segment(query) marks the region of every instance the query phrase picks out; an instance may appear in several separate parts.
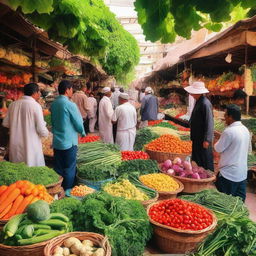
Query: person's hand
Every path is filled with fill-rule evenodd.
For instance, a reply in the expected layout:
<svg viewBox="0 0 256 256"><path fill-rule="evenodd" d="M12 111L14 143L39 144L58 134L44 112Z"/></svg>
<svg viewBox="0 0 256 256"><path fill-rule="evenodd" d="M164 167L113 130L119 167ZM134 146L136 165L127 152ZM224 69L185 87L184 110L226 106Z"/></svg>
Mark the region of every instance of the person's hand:
<svg viewBox="0 0 256 256"><path fill-rule="evenodd" d="M203 148L207 149L209 147L210 143L208 141L204 141L203 144Z"/></svg>

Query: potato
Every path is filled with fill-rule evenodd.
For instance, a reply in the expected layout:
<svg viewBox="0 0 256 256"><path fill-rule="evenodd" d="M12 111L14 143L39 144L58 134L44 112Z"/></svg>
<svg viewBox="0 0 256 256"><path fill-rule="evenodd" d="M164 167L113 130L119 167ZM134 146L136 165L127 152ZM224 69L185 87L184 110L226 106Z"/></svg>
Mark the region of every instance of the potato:
<svg viewBox="0 0 256 256"><path fill-rule="evenodd" d="M63 249L63 256L69 256L70 255L70 251L69 248L65 247Z"/></svg>
<svg viewBox="0 0 256 256"><path fill-rule="evenodd" d="M91 247L95 246L94 245L92 241L90 240L83 240L82 243L83 245L87 245Z"/></svg>
<svg viewBox="0 0 256 256"><path fill-rule="evenodd" d="M61 254L62 256L63 252L63 248L59 246L57 246L54 250L54 254Z"/></svg>
<svg viewBox="0 0 256 256"><path fill-rule="evenodd" d="M81 246L81 241L78 239L74 237L71 237L67 239L64 241L64 246L68 248L69 248L73 247L71 246L75 244L80 244Z"/></svg>
<svg viewBox="0 0 256 256"><path fill-rule="evenodd" d="M71 248L71 252L78 255L80 254L80 250L81 250L83 246L80 242L80 244L78 243L76 243L72 245Z"/></svg>
<svg viewBox="0 0 256 256"><path fill-rule="evenodd" d="M93 254L93 248L89 246L82 246L81 250L80 251L80 256L89 256Z"/></svg>
<svg viewBox="0 0 256 256"><path fill-rule="evenodd" d="M63 256L63 254L56 253L52 256Z"/></svg>
<svg viewBox="0 0 256 256"><path fill-rule="evenodd" d="M105 256L105 252L103 248L98 248L93 254L92 256Z"/></svg>

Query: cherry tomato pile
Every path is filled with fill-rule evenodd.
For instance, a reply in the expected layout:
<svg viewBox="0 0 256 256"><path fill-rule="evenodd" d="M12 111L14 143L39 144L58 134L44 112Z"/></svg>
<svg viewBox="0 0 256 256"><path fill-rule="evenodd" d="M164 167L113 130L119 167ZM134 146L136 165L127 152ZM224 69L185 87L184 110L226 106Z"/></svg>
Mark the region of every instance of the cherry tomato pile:
<svg viewBox="0 0 256 256"><path fill-rule="evenodd" d="M161 224L172 227L177 229L186 230L193 230L191 231L201 230L205 229L213 223L213 219L211 214L205 209L199 205L179 199L171 199L169 200L165 200L159 203L152 206L149 211L149 215L151 219Z"/></svg>
<svg viewBox="0 0 256 256"><path fill-rule="evenodd" d="M93 142L98 141L100 140L100 136L87 135L87 136L79 138L79 142L80 144L85 143Z"/></svg>
<svg viewBox="0 0 256 256"><path fill-rule="evenodd" d="M148 121L148 126L153 126L158 124L162 122L164 120L150 120L152 121Z"/></svg>
<svg viewBox="0 0 256 256"><path fill-rule="evenodd" d="M149 159L149 155L145 152L141 151L122 151L122 160L125 161L129 160L142 159L146 160Z"/></svg>

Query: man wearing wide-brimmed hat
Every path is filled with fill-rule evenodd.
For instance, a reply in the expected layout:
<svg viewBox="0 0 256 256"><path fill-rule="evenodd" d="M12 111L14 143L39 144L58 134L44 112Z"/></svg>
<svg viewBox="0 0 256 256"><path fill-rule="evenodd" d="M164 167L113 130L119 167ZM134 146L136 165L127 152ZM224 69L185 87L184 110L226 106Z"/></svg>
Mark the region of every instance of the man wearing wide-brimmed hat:
<svg viewBox="0 0 256 256"><path fill-rule="evenodd" d="M212 105L208 99L204 94L209 93L209 92L205 86L204 82L199 81L195 81L189 86L184 88L196 101L190 120L191 135L192 145L192 160L196 162L200 166L207 169L214 171L213 162L213 153L212 146L214 130L214 123L213 116Z"/></svg>

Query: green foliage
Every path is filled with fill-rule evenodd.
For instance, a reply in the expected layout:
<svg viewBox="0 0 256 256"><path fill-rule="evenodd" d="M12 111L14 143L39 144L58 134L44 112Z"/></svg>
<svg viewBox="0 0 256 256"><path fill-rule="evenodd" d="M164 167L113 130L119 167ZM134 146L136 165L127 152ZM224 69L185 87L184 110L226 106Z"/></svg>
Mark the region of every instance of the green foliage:
<svg viewBox="0 0 256 256"><path fill-rule="evenodd" d="M136 0L134 5L138 15L138 20L142 27L147 40L155 41L160 40L162 43L173 42L177 35L188 39L191 35L191 30L198 30L203 27L213 31L218 31L222 28L224 24L223 22L229 22L233 23L246 17L247 12L256 7L256 0L181 0L177 1L169 0L156 0L152 1L144 0Z"/></svg>
<svg viewBox="0 0 256 256"><path fill-rule="evenodd" d="M23 163L13 163L2 161L4 162L0 162L0 185L9 185L19 180L27 180L35 184L38 184L47 185L55 183L59 181L59 176L54 170L47 167L29 167Z"/></svg>
<svg viewBox="0 0 256 256"><path fill-rule="evenodd" d="M150 130L149 128L143 128L139 130L138 129L135 140L134 149L135 151L139 151L143 150L144 146L153 140L159 137L160 136Z"/></svg>
<svg viewBox="0 0 256 256"><path fill-rule="evenodd" d="M81 231L87 231L101 233L107 236L112 246L112 256L141 256L147 243L151 236L151 227L146 212L141 203L135 200L125 200L119 197L114 197L104 192L97 192L89 195L84 198L76 214L77 218L75 219L74 226L75 229Z"/></svg>
<svg viewBox="0 0 256 256"><path fill-rule="evenodd" d="M91 57L98 60L109 75L114 75L119 81L126 80L126 75L131 73L134 68L138 63L139 59L139 48L137 43L133 36L126 31L119 23L116 19L115 16L104 3L103 0L32 0L6 0L15 11L20 6L22 11L31 22L47 31L51 39L61 43L69 49L73 54L80 54Z"/></svg>

